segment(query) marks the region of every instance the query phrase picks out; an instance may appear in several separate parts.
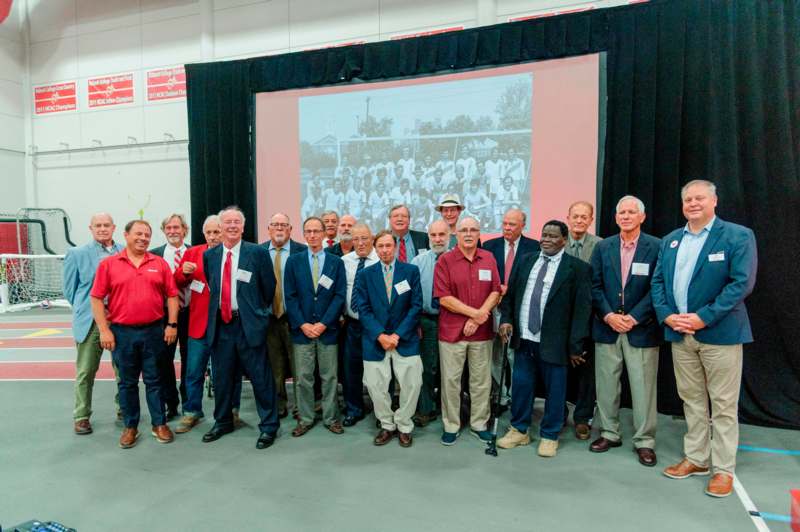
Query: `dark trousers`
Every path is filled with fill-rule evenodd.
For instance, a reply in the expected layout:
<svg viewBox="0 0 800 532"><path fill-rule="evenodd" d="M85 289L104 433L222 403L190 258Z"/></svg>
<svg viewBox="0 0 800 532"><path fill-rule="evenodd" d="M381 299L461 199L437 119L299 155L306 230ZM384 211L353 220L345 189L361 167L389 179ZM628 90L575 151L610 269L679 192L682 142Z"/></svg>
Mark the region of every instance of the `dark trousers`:
<svg viewBox="0 0 800 532"><path fill-rule="evenodd" d="M280 411L286 411L288 398L285 382L287 377L294 374L292 351L292 343L290 335L287 315L277 318L271 314L269 320L269 324L267 332L267 353L277 392ZM296 404L296 397L292 403Z"/></svg>
<svg viewBox="0 0 800 532"><path fill-rule="evenodd" d="M343 361L344 365L343 380L343 395L345 403L345 416L351 416L356 417L364 415L365 408L363 390L363 348L362 344L363 328L360 321L347 317L347 322Z"/></svg>
<svg viewBox="0 0 800 532"><path fill-rule="evenodd" d="M438 335L438 325L437 316L422 315L420 321L422 332L422 338L420 343L422 364L423 364L422 386L417 407L417 413L424 415L431 415L436 413L438 402L436 398L436 389L439 382L439 358ZM467 384L463 389L470 389Z"/></svg>
<svg viewBox="0 0 800 532"><path fill-rule="evenodd" d="M187 401L186 385L186 375L188 350L189 307L180 310L178 316L178 341L170 345L163 343L163 352L158 361L159 374L161 381L161 389L162 401L167 408L177 412L179 403ZM174 365L175 354L177 346L180 345L180 358L181 362L180 379L180 394L179 396ZM164 318L165 326L168 318Z"/></svg>
<svg viewBox="0 0 800 532"><path fill-rule="evenodd" d="M145 385L145 396L153 427L167 423L161 396L160 382L157 362L163 353L164 339L164 329L160 320L152 324L141 326L110 325L115 339L115 348L112 353L112 358L118 370L119 376L118 387L120 407L124 418L124 426L128 428L136 428L140 420L140 409L138 384L140 373Z"/></svg>
<svg viewBox="0 0 800 532"><path fill-rule="evenodd" d="M245 373L250 379L260 420L259 427L261 432L273 435L277 433L279 426L277 406L277 395L265 345L251 346L247 343L244 333L242 320L237 315L226 325L218 315L216 337L211 348L211 358L213 378L215 387L215 401L214 416L217 427L232 427L233 423L232 409L236 379L241 379L241 372Z"/></svg>
<svg viewBox="0 0 800 532"><path fill-rule="evenodd" d="M521 340L519 348L515 350L514 366L512 374L512 390L511 423L518 431L526 433L531 423L537 376L541 376L546 389L546 399L544 416L540 425L540 437L557 441L564 422L563 413L566 403L567 366L548 363L540 358L539 343Z"/></svg>
<svg viewBox="0 0 800 532"><path fill-rule="evenodd" d="M576 367L570 367L568 371L568 379L571 389L575 392L569 396L575 396L575 407L573 413L573 420L576 425L581 423L588 424L594 415L596 400L595 370L593 346L586 356L586 362Z"/></svg>

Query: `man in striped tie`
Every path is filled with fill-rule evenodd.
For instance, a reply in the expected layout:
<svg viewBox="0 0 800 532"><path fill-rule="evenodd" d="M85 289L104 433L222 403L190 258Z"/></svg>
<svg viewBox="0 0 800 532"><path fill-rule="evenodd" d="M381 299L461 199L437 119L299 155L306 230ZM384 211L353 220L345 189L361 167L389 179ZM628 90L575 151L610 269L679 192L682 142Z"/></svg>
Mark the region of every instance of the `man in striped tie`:
<svg viewBox="0 0 800 532"><path fill-rule="evenodd" d="M178 342L165 346L163 355L158 361L159 373L162 384L161 388L162 398L166 408L167 421L177 417L179 410L179 403L185 403L187 399L186 386L185 388L188 347L189 313L190 288L179 289L178 299L180 308L178 318ZM152 253L163 258L169 266L173 274L179 266L189 245L185 240L189 227L184 214L172 213L161 222L161 229L167 241L166 244L150 251ZM181 368L180 383L180 396L178 392L174 364L175 353L177 345L180 345Z"/></svg>

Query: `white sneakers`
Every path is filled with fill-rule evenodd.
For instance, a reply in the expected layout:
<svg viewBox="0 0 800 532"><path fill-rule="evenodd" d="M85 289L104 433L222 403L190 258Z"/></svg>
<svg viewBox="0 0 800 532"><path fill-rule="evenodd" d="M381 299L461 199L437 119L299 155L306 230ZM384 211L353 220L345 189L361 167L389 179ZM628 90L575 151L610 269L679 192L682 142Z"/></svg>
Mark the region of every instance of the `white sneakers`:
<svg viewBox="0 0 800 532"><path fill-rule="evenodd" d="M512 426L511 426L505 435L497 441L497 446L504 449L510 449L519 446L528 445L530 442L530 436L526 433L522 433Z"/></svg>

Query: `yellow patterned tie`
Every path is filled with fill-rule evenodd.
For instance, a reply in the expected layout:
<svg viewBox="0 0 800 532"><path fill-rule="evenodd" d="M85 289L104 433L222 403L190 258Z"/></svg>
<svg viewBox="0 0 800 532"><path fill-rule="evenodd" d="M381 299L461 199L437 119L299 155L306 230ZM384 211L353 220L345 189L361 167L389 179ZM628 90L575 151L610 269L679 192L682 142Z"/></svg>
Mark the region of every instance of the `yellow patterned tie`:
<svg viewBox="0 0 800 532"><path fill-rule="evenodd" d="M317 254L312 254L312 277L314 292L317 293L317 287L319 280L319 267L318 258Z"/></svg>
<svg viewBox="0 0 800 532"><path fill-rule="evenodd" d="M284 313L282 290L282 267L281 256L282 248L275 248L274 273L276 280L276 287L273 302L273 312L276 318L280 318Z"/></svg>

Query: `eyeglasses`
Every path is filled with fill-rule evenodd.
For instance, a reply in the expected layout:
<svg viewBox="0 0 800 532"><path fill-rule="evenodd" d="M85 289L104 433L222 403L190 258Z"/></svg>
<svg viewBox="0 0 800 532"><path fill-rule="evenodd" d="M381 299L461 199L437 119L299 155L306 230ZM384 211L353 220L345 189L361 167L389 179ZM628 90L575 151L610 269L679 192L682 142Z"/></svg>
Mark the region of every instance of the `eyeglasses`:
<svg viewBox="0 0 800 532"><path fill-rule="evenodd" d="M456 231L462 234L476 234L480 233L480 229L476 228L461 228Z"/></svg>
<svg viewBox="0 0 800 532"><path fill-rule="evenodd" d="M324 232L323 230L315 229L305 229L304 232L306 234L320 234Z"/></svg>
<svg viewBox="0 0 800 532"><path fill-rule="evenodd" d="M269 223L270 227L280 229L284 229L290 227L290 224L286 223Z"/></svg>

